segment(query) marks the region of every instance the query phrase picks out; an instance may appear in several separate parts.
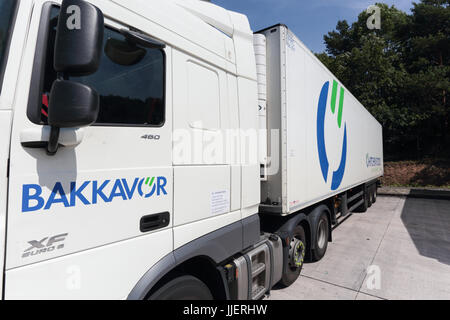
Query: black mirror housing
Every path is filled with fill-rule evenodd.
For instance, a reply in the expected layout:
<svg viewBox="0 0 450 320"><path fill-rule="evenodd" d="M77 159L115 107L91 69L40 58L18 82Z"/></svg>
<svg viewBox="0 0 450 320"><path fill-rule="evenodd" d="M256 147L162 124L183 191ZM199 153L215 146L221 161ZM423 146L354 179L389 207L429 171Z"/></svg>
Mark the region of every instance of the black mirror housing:
<svg viewBox="0 0 450 320"><path fill-rule="evenodd" d="M55 46L54 65L55 71L69 75L76 76L82 76L91 74L96 72L99 68L103 45L104 19L102 12L95 6L83 0L63 0L58 21L56 40Z"/></svg>
<svg viewBox="0 0 450 320"><path fill-rule="evenodd" d="M53 84L50 95L49 105L48 120L49 125L60 128L74 128L88 126L94 123L98 117L99 109L99 95L95 90L83 84L65 80L56 80Z"/></svg>

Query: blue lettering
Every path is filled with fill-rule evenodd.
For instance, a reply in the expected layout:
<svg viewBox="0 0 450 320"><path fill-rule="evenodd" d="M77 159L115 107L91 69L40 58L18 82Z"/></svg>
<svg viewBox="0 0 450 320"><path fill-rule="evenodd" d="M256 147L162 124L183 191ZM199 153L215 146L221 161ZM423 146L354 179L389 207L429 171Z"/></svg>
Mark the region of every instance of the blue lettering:
<svg viewBox="0 0 450 320"><path fill-rule="evenodd" d="M165 195L167 195L167 193L165 189L165 187L167 183L167 179L164 177L158 177L157 180L158 188L157 193L158 197L161 193L161 192Z"/></svg>
<svg viewBox="0 0 450 320"><path fill-rule="evenodd" d="M49 210L54 204L61 203L66 207L74 207L80 202L85 205L97 204L100 199L107 203L112 202L117 196L124 201L132 199L137 191L143 198L149 198L155 195L167 195L167 181L166 177L156 177L156 183L152 177L152 184L148 186L152 189L145 196L142 191L142 185L145 179L135 178L130 185L126 179L116 179L111 191L107 197L104 190L112 180L105 180L101 182L96 181L85 181L77 187L77 182L70 182L70 195L67 195L61 182L56 182L50 195L47 200L42 195L43 190L41 186L34 184L27 184L22 186L22 212L26 212L37 211L42 209ZM83 194L91 182L92 182L92 198L90 199Z"/></svg>
<svg viewBox="0 0 450 320"><path fill-rule="evenodd" d="M42 193L42 188L38 185L32 184L28 184L30 185L23 185L22 198L22 212L28 212L40 210L44 205L45 204L44 199L40 196ZM36 205L32 206L30 206L30 202L31 200L36 201ZM31 189L32 190L36 191L32 194L30 194Z"/></svg>
<svg viewBox="0 0 450 320"><path fill-rule="evenodd" d="M88 186L91 181L85 181L77 190L76 187L76 182L71 182L70 204L71 208L72 207L76 205L76 198L77 198L85 205L90 205L90 203L85 197L82 193L84 189Z"/></svg>
<svg viewBox="0 0 450 320"><path fill-rule="evenodd" d="M44 208L44 210L46 210L50 209L53 204L58 203L63 203L65 207L69 207L69 205L65 192L61 183L57 182L54 187L50 196ZM56 198L56 197L59 193L60 197L61 198Z"/></svg>
<svg viewBox="0 0 450 320"><path fill-rule="evenodd" d="M112 201L114 197L122 197L123 200L127 200L127 198L125 194L125 192L120 179L117 179L114 185L109 198L109 202L111 202ZM115 191L119 188L119 192Z"/></svg>
<svg viewBox="0 0 450 320"><path fill-rule="evenodd" d="M110 181L111 180L105 180L102 185L98 189L98 181L93 181L92 201L93 205L97 203L97 196L100 196L103 200L105 202L110 202L110 201L103 192L103 190Z"/></svg>
<svg viewBox="0 0 450 320"><path fill-rule="evenodd" d="M139 179L140 178L136 178L133 183L131 190L129 188L128 183L126 179L122 179L122 183L128 197L128 199L132 199L138 183Z"/></svg>
<svg viewBox="0 0 450 320"><path fill-rule="evenodd" d="M156 184L153 184L153 186L150 192L151 193L146 194L145 197L146 198L150 198L155 193L156 189Z"/></svg>

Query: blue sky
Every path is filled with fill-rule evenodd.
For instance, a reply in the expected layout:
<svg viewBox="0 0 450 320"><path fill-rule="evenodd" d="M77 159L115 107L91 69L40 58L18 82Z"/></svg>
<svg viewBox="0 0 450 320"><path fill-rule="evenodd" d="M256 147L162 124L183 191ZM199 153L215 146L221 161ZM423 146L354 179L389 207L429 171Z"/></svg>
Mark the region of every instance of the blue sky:
<svg viewBox="0 0 450 320"><path fill-rule="evenodd" d="M321 52L325 50L325 46L323 43L323 35L330 31L335 29L336 23L340 20L346 19L350 23L357 19L358 14L376 2L383 2L390 5L394 5L398 8L409 13L413 1L409 0L387 0L383 1L357 0L212 0L212 2L225 8L231 10L246 14L249 18L253 30L256 31L278 23L284 23L314 52Z"/></svg>

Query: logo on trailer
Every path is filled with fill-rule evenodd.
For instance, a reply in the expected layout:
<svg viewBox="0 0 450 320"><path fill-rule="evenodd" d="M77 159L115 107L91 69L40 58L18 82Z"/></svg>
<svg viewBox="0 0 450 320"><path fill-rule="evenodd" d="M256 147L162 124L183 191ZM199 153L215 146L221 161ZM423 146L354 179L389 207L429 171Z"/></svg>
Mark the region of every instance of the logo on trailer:
<svg viewBox="0 0 450 320"><path fill-rule="evenodd" d="M56 182L51 192L48 196L43 196L43 191L41 186L36 184L27 184L22 186L22 212L29 212L41 210L48 210L55 206L59 205L65 207L74 207L78 205L95 205L99 203L109 203L115 200L129 201L138 196L145 199L167 195L166 187L167 183L166 177L161 176L157 177L134 178L131 182L126 179L107 180L99 181L70 182L70 188L65 188L61 182Z"/></svg>
<svg viewBox="0 0 450 320"><path fill-rule="evenodd" d="M367 168L372 167L382 166L381 165L381 158L377 157L371 157L367 152L366 157L366 164Z"/></svg>
<svg viewBox="0 0 450 320"><path fill-rule="evenodd" d="M330 168L325 142L325 119L328 103L329 82L327 80L322 87L319 99L317 114L317 142L318 152L323 179L327 184L329 170ZM341 184L345 173L347 154L347 130L346 123L342 123L344 96L345 91L343 87L340 87L339 102L337 113L337 124L340 129L344 125L344 134L340 164L336 171L333 171L331 186L331 190L337 190ZM331 111L334 115L336 113L336 109L338 94L338 81L333 81L332 91L330 105Z"/></svg>

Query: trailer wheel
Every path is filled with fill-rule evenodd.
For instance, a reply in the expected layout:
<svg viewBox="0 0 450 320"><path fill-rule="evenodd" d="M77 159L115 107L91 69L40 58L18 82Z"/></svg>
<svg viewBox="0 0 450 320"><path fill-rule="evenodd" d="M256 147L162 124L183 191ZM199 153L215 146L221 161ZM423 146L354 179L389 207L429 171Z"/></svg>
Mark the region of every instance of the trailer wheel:
<svg viewBox="0 0 450 320"><path fill-rule="evenodd" d="M368 200L369 196L368 192L365 191L363 196L364 202L354 211L361 213L363 213L367 211L368 207Z"/></svg>
<svg viewBox="0 0 450 320"><path fill-rule="evenodd" d="M195 277L188 275L184 275L186 276L181 276L170 281L164 285L151 295L148 300L213 300L213 297L209 289L202 281Z"/></svg>
<svg viewBox="0 0 450 320"><path fill-rule="evenodd" d="M327 214L324 210L320 214L317 224L315 242L315 248L312 252L312 257L314 261L318 261L322 259L326 252L329 238L329 228Z"/></svg>
<svg viewBox="0 0 450 320"><path fill-rule="evenodd" d="M377 199L377 189L378 189L375 185L374 190L372 196L372 202L373 204L376 203Z"/></svg>
<svg viewBox="0 0 450 320"><path fill-rule="evenodd" d="M367 201L368 205L367 205L369 209L371 207L373 202L372 203L373 197L373 193L372 189L374 188L370 187L371 188L367 189Z"/></svg>
<svg viewBox="0 0 450 320"><path fill-rule="evenodd" d="M303 265L306 253L306 239L304 230L302 226L299 225L295 227L293 237L290 242L289 251L288 264L284 270L281 281L280 282L283 286L287 287L293 284L298 278L301 272Z"/></svg>

